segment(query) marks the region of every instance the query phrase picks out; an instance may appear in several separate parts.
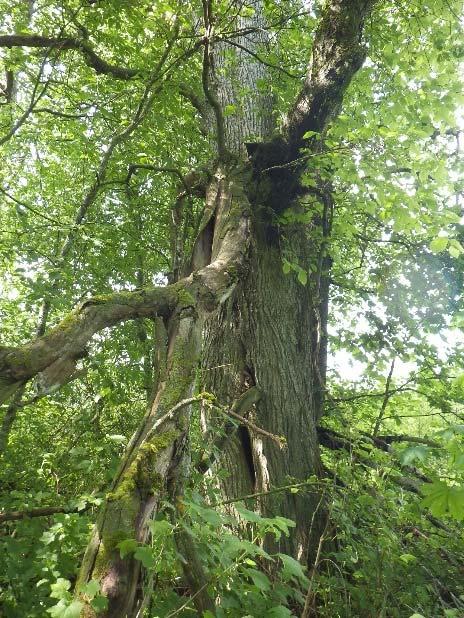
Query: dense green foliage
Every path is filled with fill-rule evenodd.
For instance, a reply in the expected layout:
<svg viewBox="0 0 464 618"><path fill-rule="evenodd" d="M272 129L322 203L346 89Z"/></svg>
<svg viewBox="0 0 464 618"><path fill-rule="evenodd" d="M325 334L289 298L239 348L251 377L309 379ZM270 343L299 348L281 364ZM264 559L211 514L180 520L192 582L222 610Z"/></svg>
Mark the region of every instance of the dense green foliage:
<svg viewBox="0 0 464 618"><path fill-rule="evenodd" d="M147 617L191 616L193 609L174 539L179 530L194 536L222 617L296 616L307 599L316 601L320 617L464 617L463 553L464 487L464 381L462 284L464 279L462 113L463 5L452 0L381 2L366 27L369 57L348 91L341 114L324 138L323 154L309 159L304 181L310 189L329 177L333 186L333 231L325 242L332 261L329 372L326 412L320 427L326 478L281 491L310 491L313 485L321 486L331 514L321 554L311 573L285 554L268 555L259 544L265 535L283 536L293 523L281 517L263 519L253 511L256 498L246 497L236 505L213 506L222 501L213 478L199 474L191 479L181 519L167 500L163 516L151 523L152 539L144 546L131 539L118 539L121 555L133 553L146 569ZM196 20L202 4L193 0L33 3L0 1L4 34L32 33L85 40L110 64L139 70L131 81L95 72L79 49L0 47L0 60L15 82L9 101L6 91L0 106L2 165L0 172L0 301L1 345L20 345L56 323L87 296L165 282L171 275L173 245L188 255L199 226L203 204L198 195L188 196L178 221L172 207L183 188L178 176L207 167L213 153L188 90L200 97L201 59ZM79 377L52 393L31 382L23 395L0 467L0 512L55 507L70 511L0 523L0 616L11 618L76 617L82 608L70 593L96 514L126 445L144 413L158 375L157 330L147 318L98 333L81 365ZM282 115L293 100L306 66L314 29L323 2L264 1L275 44L260 57L274 68L270 86ZM306 286L310 277L283 247L282 268ZM278 225L312 220L318 206L308 193L307 213L285 212ZM216 1L217 29L231 40L229 2ZM105 607L105 598L91 581L85 593L96 609ZM204 448L196 416L192 444ZM360 371L355 379L349 366L353 360ZM0 418L7 417L8 402L0 410Z"/></svg>

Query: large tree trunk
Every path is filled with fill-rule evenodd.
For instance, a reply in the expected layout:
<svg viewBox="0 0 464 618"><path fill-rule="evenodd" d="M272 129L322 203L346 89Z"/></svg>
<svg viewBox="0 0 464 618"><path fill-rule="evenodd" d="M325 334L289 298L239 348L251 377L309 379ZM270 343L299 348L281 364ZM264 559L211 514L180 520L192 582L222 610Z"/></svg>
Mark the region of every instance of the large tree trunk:
<svg viewBox="0 0 464 618"><path fill-rule="evenodd" d="M153 424L190 393L201 337L202 389L213 393L221 405L231 406L248 388L256 386L261 398L249 412L256 425L287 440L284 450L242 425L225 443L222 458L213 465L225 467L230 473L222 487L228 499L302 481L322 473L315 425L322 411L326 347L324 336L328 296L327 257L323 255L324 239L328 232L327 217L316 214L309 225L296 224L280 229L277 216L290 207L301 213L301 172L300 147L319 149L319 144L307 139L307 131L322 131L337 112L347 85L362 63L364 51L360 43L363 21L374 1L332 0L327 6L314 40L313 56L307 78L281 138L269 139L272 111L269 97L261 97L255 80L265 77L263 65L250 63L250 54L237 53L235 69L241 77L240 90L248 92L245 101L235 92L236 84L227 73L214 74L214 67L221 66L224 44L214 51L210 2L204 2L206 32L203 82L206 98L213 112L210 121L218 146L211 184L207 190L206 215L190 261L192 274L185 281L196 291L194 315L171 318L166 375L151 410L134 439L97 524L81 570L80 583L96 578L111 602L106 617L121 618L133 615L140 567L131 557L120 559L116 543L123 538L146 539L146 520L157 508L162 490L180 459L188 431L188 413L164 420L152 436ZM320 494L309 489L297 494L281 492L262 497L256 506L265 514L286 516L297 523L292 535L276 544L269 540L269 549L284 551L310 564L326 519ZM253 0L255 29L244 42L255 56L263 42L261 0ZM282 266L287 255L300 271L308 272L308 282L298 280L294 273L284 274ZM234 119L223 118L223 105L233 105L239 112ZM248 141L261 142L248 157L244 146ZM212 606L210 600L199 596L198 611ZM214 430L218 419L205 418L207 428ZM94 615L87 606L82 615ZM266 108L257 109L257 101Z"/></svg>
<svg viewBox="0 0 464 618"><path fill-rule="evenodd" d="M237 19L236 30L251 32L236 41L250 53L222 43L214 49L212 82L222 106L233 106L235 113L224 118L224 139L226 150L242 161L244 190L248 195L252 211L251 242L246 274L230 298L206 322L202 361L205 390L213 393L221 405L230 405L247 388L257 386L262 395L252 414L254 422L267 431L285 438L287 445L283 448L242 426L225 442L223 455L216 465L224 467L229 473L222 485L226 499L231 500L248 494L303 481L321 472L316 426L322 402L318 363L327 351L319 346L320 287L315 280L304 287L293 274L283 273L283 256L288 255L308 274L311 260L317 262L321 244L314 241L314 223L310 228L313 235L312 245L305 226L285 226L283 235L277 223L277 215L290 207L298 208L299 170L266 172L265 168L287 162L289 146L279 139L269 142L275 124L272 97L258 88L259 84L271 82L270 70L254 57L264 53L268 42L261 0L253 0L250 4L254 10L252 17ZM288 539L281 539L278 549L306 561L317 543L325 511L316 492L309 491L296 494L282 492L262 499L252 506L266 515L282 515L295 521L296 527ZM213 241L213 257L222 240L216 230ZM216 220L220 221L224 214L216 210ZM254 143L250 149L249 159L245 145ZM268 150L257 145L272 144ZM269 549L276 549L269 538Z"/></svg>
<svg viewBox="0 0 464 618"><path fill-rule="evenodd" d="M229 300L207 323L207 333L203 356L203 374L205 378L205 390L212 392L222 405L227 405L248 387L257 386L261 395L252 416L253 421L268 432L286 438L286 447L281 449L276 443L241 427L228 442L219 465L223 465L230 474L224 482L224 491L229 499L305 480L322 472L316 433L317 405L320 386L316 370L317 354L313 344L315 290L310 285L304 286L294 276L283 274L279 236L268 233L268 224L255 217L247 277ZM279 550L306 561L314 546L309 537L318 538L324 511L318 493L309 491L296 494L282 492L262 499L258 505L265 515L281 515L296 521L296 527L290 538L279 541ZM304 231L294 230L292 241L303 265L308 259L305 250L308 244Z"/></svg>

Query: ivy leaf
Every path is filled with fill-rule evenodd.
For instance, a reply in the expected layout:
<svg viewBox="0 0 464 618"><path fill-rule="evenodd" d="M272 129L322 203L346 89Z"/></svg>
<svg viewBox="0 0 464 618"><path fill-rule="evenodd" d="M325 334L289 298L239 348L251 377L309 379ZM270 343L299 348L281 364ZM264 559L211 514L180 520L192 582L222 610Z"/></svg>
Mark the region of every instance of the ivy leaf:
<svg viewBox="0 0 464 618"><path fill-rule="evenodd" d="M91 600L91 605L95 610L96 612L100 612L106 610L108 607L108 601L107 597L100 595Z"/></svg>
<svg viewBox="0 0 464 618"><path fill-rule="evenodd" d="M62 618L65 610L66 610L67 606L66 601L62 599L55 605L51 607L46 610L53 618Z"/></svg>
<svg viewBox="0 0 464 618"><path fill-rule="evenodd" d="M62 618L79 618L81 613L82 608L85 607L83 603L77 600L74 600L66 609L64 613Z"/></svg>
<svg viewBox="0 0 464 618"><path fill-rule="evenodd" d="M87 584L84 585L81 589L82 594L85 594L89 599L93 599L95 596L100 590L100 584L98 581L94 580L90 580Z"/></svg>
<svg viewBox="0 0 464 618"><path fill-rule="evenodd" d="M79 618L81 611L85 604L77 600L72 601L69 605L62 599L58 604L46 610L53 618Z"/></svg>
<svg viewBox="0 0 464 618"><path fill-rule="evenodd" d="M69 580L62 578L58 578L56 582L51 585L51 591L50 596L53 598L61 599L65 597L67 593L71 586L71 582Z"/></svg>

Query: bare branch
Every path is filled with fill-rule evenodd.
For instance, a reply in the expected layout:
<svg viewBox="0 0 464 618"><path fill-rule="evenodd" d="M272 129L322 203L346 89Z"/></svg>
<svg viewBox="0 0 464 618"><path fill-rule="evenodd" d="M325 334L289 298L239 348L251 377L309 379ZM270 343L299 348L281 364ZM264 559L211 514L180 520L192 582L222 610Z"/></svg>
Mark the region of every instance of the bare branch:
<svg viewBox="0 0 464 618"><path fill-rule="evenodd" d="M132 292L115 293L106 297L95 297L86 301L57 326L46 335L38 338L30 343L18 348L0 347L0 378L9 384L26 381L51 366L79 358L92 336L101 329L114 325L122 321L139 317L149 317L157 315L167 317L173 312L179 300L180 286L177 290L167 286ZM2 396L2 388L0 388L0 402L4 400ZM59 374L59 365L56 369Z"/></svg>
<svg viewBox="0 0 464 618"><path fill-rule="evenodd" d="M180 83L179 86L179 93L190 102L192 106L196 109L200 117L200 124L199 128L201 133L205 136L209 135L208 134L207 117L207 104L206 100L197 94L191 87L184 83Z"/></svg>
<svg viewBox="0 0 464 618"><path fill-rule="evenodd" d="M131 164L129 167L128 175L126 179L126 183L130 183L129 182L132 176L137 170L142 169L151 171L159 173L170 173L176 175L180 180L186 192L189 192L189 188L183 175L179 169L173 167L165 166L160 166L160 167L149 164Z"/></svg>
<svg viewBox="0 0 464 618"><path fill-rule="evenodd" d="M374 426L372 434L375 439L377 435L383 420L387 406L391 397L390 392L390 385L392 378L395 365L396 357L394 357L391 363L389 373L386 380L384 396L380 410Z"/></svg>
<svg viewBox="0 0 464 618"><path fill-rule="evenodd" d="M233 418L249 428L253 432L266 438L271 440L277 444L282 450L286 445L286 438L283 436L278 436L267 431L258 426L246 418L238 414L232 410L224 409L215 405L215 409L226 416L229 416Z"/></svg>
<svg viewBox="0 0 464 618"><path fill-rule="evenodd" d="M17 121L13 125L7 133L0 140L0 146L4 144L14 136L15 134L27 120L37 104L45 94L48 88L49 82L41 83L41 78L45 63L45 59L41 65L36 82L34 86L30 103ZM43 86L42 87L39 92L39 86Z"/></svg>

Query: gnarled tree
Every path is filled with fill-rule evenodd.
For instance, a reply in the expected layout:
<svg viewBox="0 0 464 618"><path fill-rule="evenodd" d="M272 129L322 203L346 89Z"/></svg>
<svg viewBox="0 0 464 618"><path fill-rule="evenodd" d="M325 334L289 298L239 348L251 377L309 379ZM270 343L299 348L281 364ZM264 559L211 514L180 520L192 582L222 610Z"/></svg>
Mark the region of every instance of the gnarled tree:
<svg viewBox="0 0 464 618"><path fill-rule="evenodd" d="M162 367L154 400L131 441L97 521L81 567L79 585L96 579L110 602L106 615L114 618L135 615L141 564L128 555L122 559L116 544L124 539L146 540L148 519L154 515L188 448L189 408L194 390L214 395L220 405L249 420L225 438L221 459L211 464L225 467L230 474L223 482L223 491L229 499L293 482L298 483L322 472L316 428L324 401L330 256L326 255L333 210L330 177L314 163L324 149L324 134L339 113L346 89L366 58L364 26L374 8L375 0L327 0L318 9L306 73L284 119L278 123L271 76L280 69L265 59L274 33L262 0L224 3L205 0L191 3L180 2L161 29L151 56L130 57L130 69L99 53L75 14L61 32L0 35L0 48L44 51L51 63L66 63L71 55L108 80L104 87L111 93L112 80L144 85L143 96L133 118L112 139L57 260L65 260L74 233L106 184L109 158L140 124L156 132L156 94L163 90L178 93L194 107L200 131L206 134L210 156L198 173L184 175L172 167L130 162L124 181L129 201L132 177L142 171L154 174L153 191L158 177L180 179L172 206L170 273L165 284L88 297L59 324L23 346L0 348L0 401L6 401L28 382L41 375L47 393L69 380L95 334L126 321L141 318L161 319L166 336L160 338ZM259 507L264 514L281 514L297 522L289 538L280 542L280 549L311 565L326 520L320 495L314 492L282 493L262 497ZM11 127L11 136L34 114L50 113L65 119L67 111L40 107L41 89L54 86L46 83L33 93L28 108ZM203 214L191 245L181 236L190 216L188 199L204 200ZM192 579L198 609L214 609L198 571ZM178 81L181 68L191 61L202 89ZM203 423L207 430L218 424L206 414ZM282 226L282 215L293 212L292 223ZM265 434L285 438L285 449ZM290 276L282 267L284 259L293 266ZM51 296L59 290L59 280L48 289ZM91 616L93 610L87 605L82 615ZM298 2L289 3L298 12Z"/></svg>

